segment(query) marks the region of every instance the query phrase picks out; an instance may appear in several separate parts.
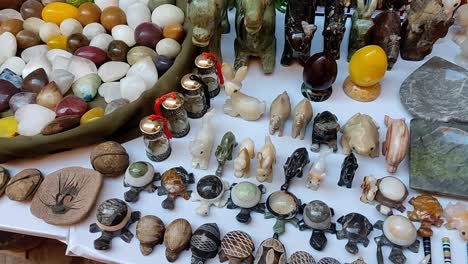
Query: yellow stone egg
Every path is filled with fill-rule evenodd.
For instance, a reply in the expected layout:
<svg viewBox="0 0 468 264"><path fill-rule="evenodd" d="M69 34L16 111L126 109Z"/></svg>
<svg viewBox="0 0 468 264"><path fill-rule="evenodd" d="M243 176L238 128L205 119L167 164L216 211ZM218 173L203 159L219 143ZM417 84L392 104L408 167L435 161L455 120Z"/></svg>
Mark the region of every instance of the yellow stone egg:
<svg viewBox="0 0 468 264"><path fill-rule="evenodd" d="M58 25L64 20L68 18L72 18L76 19L78 16L78 9L72 5L66 3L60 2L55 2L48 4L43 8L42 13L42 19L46 22L50 22L54 23Z"/></svg>
<svg viewBox="0 0 468 264"><path fill-rule="evenodd" d="M66 50L67 46L67 37L61 34L59 34L51 37L47 42L47 46L49 50L54 49L59 49Z"/></svg>
<svg viewBox="0 0 468 264"><path fill-rule="evenodd" d="M350 61L349 66L349 71L351 80L357 85L366 87L374 85L378 83L384 76L387 69L387 57L385 52L380 46L374 45L370 45L362 48L355 52Z"/></svg>
<svg viewBox="0 0 468 264"><path fill-rule="evenodd" d="M80 122L81 125L94 121L95 121L104 116L104 109L100 107L96 107L94 108L93 108L88 111L81 117Z"/></svg>
<svg viewBox="0 0 468 264"><path fill-rule="evenodd" d="M17 134L18 123L14 116L8 116L10 117L1 118L0 121L0 137L5 138L10 138L16 136Z"/></svg>

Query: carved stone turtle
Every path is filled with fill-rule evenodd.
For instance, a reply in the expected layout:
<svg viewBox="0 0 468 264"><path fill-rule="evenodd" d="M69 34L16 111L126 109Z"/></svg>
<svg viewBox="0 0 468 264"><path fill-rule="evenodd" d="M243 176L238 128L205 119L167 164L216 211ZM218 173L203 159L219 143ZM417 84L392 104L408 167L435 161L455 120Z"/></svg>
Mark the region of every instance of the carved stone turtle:
<svg viewBox="0 0 468 264"><path fill-rule="evenodd" d="M200 201L200 206L196 210L197 215L206 216L209 214L209 209L211 205L218 207L225 207L227 200L223 198L224 194L229 188L229 183L223 180L219 177L214 175L208 175L201 178L198 182L195 190L192 194L192 201Z"/></svg>
<svg viewBox="0 0 468 264"><path fill-rule="evenodd" d="M316 264L316 262L312 255L307 252L303 251L298 251L294 253L289 257L289 264Z"/></svg>
<svg viewBox="0 0 468 264"><path fill-rule="evenodd" d="M348 242L345 246L345 248L349 253L354 254L358 253L359 250L356 243L362 243L366 248L369 244L369 240L367 237L373 230L373 226L366 217L358 213L351 213L341 217L336 221L342 225L342 230L339 230L336 235L338 240L344 239L348 239Z"/></svg>
<svg viewBox="0 0 468 264"><path fill-rule="evenodd" d="M361 185L361 201L368 204L378 203L376 209L381 213L387 216L393 215L392 209L395 209L403 213L406 209L403 203L408 195L408 191L406 187L402 181L395 177L391 176L387 176L377 180L373 175L364 177L364 180Z"/></svg>
<svg viewBox="0 0 468 264"><path fill-rule="evenodd" d="M219 255L220 262L224 262L229 260L229 263L235 264L236 263L244 263L251 264L253 261L253 251L255 250L255 246L253 242L251 237L246 233L242 231L236 230L238 231L232 231L226 234L221 241L221 249Z"/></svg>
<svg viewBox="0 0 468 264"><path fill-rule="evenodd" d="M137 238L140 242L140 250L143 255L146 256L152 253L154 246L159 245L157 244L162 244L165 230L164 224L160 218L150 215L148 215L141 218L137 223L136 230L136 234Z"/></svg>
<svg viewBox="0 0 468 264"><path fill-rule="evenodd" d="M317 250L320 251L324 249L327 243L327 239L324 232L328 232L334 234L336 233L336 224L331 221L332 217L334 213L333 209L323 202L318 200L314 200L303 206L303 219L299 222L299 226L300 230L312 229L312 234L309 242L312 247Z"/></svg>
<svg viewBox="0 0 468 264"><path fill-rule="evenodd" d="M341 262L340 262L334 258L330 257L327 257L320 259L317 264L341 264Z"/></svg>
<svg viewBox="0 0 468 264"><path fill-rule="evenodd" d="M296 217L299 212L300 212L301 202L293 193L286 191L281 190L272 193L267 197L266 206L267 210L265 213L265 219L276 218L276 222L273 228L275 235L279 235L285 233L285 226L288 222L296 227L298 227L299 220Z"/></svg>
<svg viewBox="0 0 468 264"><path fill-rule="evenodd" d="M274 238L269 238L263 241L260 245L258 249L255 257L254 264L286 264L286 257L287 259L285 248L283 244L276 237L272 237Z"/></svg>
<svg viewBox="0 0 468 264"><path fill-rule="evenodd" d="M162 174L161 179L161 185L158 189L157 194L160 196L167 195L167 197L162 203L162 208L171 210L174 209L175 203L174 205L175 200L178 196L182 196L185 200L189 200L192 192L187 190L187 185L195 183L193 173L189 173L182 167L175 167L168 170ZM159 178L156 179L159 180Z"/></svg>
<svg viewBox="0 0 468 264"><path fill-rule="evenodd" d="M164 244L166 248L166 253L165 251L166 258L170 263L176 261L180 253L184 250L188 249L192 235L192 229L190 224L186 219L178 218L171 222L166 228L164 235Z"/></svg>
<svg viewBox="0 0 468 264"><path fill-rule="evenodd" d="M252 220L250 214L252 211L263 214L265 213L265 203L260 203L261 197L266 191L265 187L261 184L257 186L251 182L245 181L239 183L235 183L231 185L230 198L228 199L227 206L228 209L236 209L240 208L241 210L236 217L237 221L244 223L248 223Z"/></svg>
<svg viewBox="0 0 468 264"><path fill-rule="evenodd" d="M2 196L4 194L7 184L8 183L10 179L10 175L9 173L4 167L0 166L0 196Z"/></svg>
<svg viewBox="0 0 468 264"><path fill-rule="evenodd" d="M124 198L126 202L134 202L138 201L140 191L146 191L152 193L158 188L154 184L157 178L161 178L160 177L159 173L155 173L153 165L151 163L142 161L138 161L131 164L127 169L124 178L124 187L130 187L130 190L124 193Z"/></svg>
<svg viewBox="0 0 468 264"><path fill-rule="evenodd" d="M205 263L206 260L214 258L218 253L221 244L220 233L219 229L216 223L208 223L202 225L194 232L190 242L190 246L192 254L191 263L201 264Z"/></svg>

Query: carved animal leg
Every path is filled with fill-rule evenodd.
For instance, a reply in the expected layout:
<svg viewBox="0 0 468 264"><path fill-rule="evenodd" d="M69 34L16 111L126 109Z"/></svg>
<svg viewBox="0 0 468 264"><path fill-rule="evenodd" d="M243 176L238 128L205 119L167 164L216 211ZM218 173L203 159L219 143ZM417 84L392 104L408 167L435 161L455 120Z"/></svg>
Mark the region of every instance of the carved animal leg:
<svg viewBox="0 0 468 264"><path fill-rule="evenodd" d="M171 210L174 209L174 200L172 198L168 197L162 202L162 207L165 209Z"/></svg>
<svg viewBox="0 0 468 264"><path fill-rule="evenodd" d="M328 144L331 149L332 147L333 152L336 153L338 149L337 142L337 140L336 139L329 141L329 144Z"/></svg>
<svg viewBox="0 0 468 264"><path fill-rule="evenodd" d="M275 66L276 43L276 38L275 38L272 44L266 49L264 54L261 57L263 70L265 74L272 74Z"/></svg>
<svg viewBox="0 0 468 264"><path fill-rule="evenodd" d="M250 222L251 220L250 210L242 208L240 212L237 214L236 219L238 221L241 223L246 223L246 224Z"/></svg>
<svg viewBox="0 0 468 264"><path fill-rule="evenodd" d="M236 56L234 64L234 69L237 70L241 67L243 66L247 66L248 62L248 54L244 51L242 51L238 40L236 37L234 45L235 49L235 56Z"/></svg>
<svg viewBox="0 0 468 264"><path fill-rule="evenodd" d="M251 255L245 259L244 262L247 264L252 264L254 260L254 259L253 255Z"/></svg>
<svg viewBox="0 0 468 264"><path fill-rule="evenodd" d="M348 241L346 245L345 244L345 248L349 253L353 254L357 254L359 250L355 242Z"/></svg>
<svg viewBox="0 0 468 264"><path fill-rule="evenodd" d="M282 121L280 121L280 125L278 129L278 136L281 137L283 136L284 124L284 122Z"/></svg>
<svg viewBox="0 0 468 264"><path fill-rule="evenodd" d="M94 248L97 250L106 250L110 249L111 245L111 241L114 236L109 232L103 231L101 236L97 239L94 242Z"/></svg>
<svg viewBox="0 0 468 264"><path fill-rule="evenodd" d="M206 203L201 203L199 207L196 209L196 213L199 215L203 216L207 216L209 213L209 205Z"/></svg>
<svg viewBox="0 0 468 264"><path fill-rule="evenodd" d="M121 234L119 236L124 242L129 243L130 243L134 235L126 228L124 228L121 230Z"/></svg>
<svg viewBox="0 0 468 264"><path fill-rule="evenodd" d="M303 66L307 60L310 56L310 44L308 48L307 47L307 52L302 52L298 59L298 62Z"/></svg>
<svg viewBox="0 0 468 264"><path fill-rule="evenodd" d="M312 233L311 237L309 241L309 242L312 247L313 248L318 251L322 251L325 247L327 243L327 239L323 231L321 230L313 230Z"/></svg>
<svg viewBox="0 0 468 264"><path fill-rule="evenodd" d="M133 188L128 191L124 193L124 198L126 202L133 203L138 201L139 199L139 195L140 191L134 188Z"/></svg>
<svg viewBox="0 0 468 264"><path fill-rule="evenodd" d="M237 111L236 112L232 106L231 99L226 99L225 104L223 106L223 111L224 113L234 117L238 116L240 114Z"/></svg>
<svg viewBox="0 0 468 264"><path fill-rule="evenodd" d="M398 264L402 264L406 262L406 258L403 253L401 248L397 247L393 247L389 256L389 260L393 262L394 263Z"/></svg>
<svg viewBox="0 0 468 264"><path fill-rule="evenodd" d="M285 37L285 41L284 48L280 63L284 66L289 66L291 65L293 61L293 56L292 58L293 53L292 49L289 44L286 38Z"/></svg>
<svg viewBox="0 0 468 264"><path fill-rule="evenodd" d="M156 191L157 187L157 186L153 184L150 184L148 185L143 189L147 192L152 193Z"/></svg>
<svg viewBox="0 0 468 264"><path fill-rule="evenodd" d="M306 127L306 126L307 125L303 125L300 130L300 132L299 136L302 141L305 137Z"/></svg>
<svg viewBox="0 0 468 264"><path fill-rule="evenodd" d="M313 133L312 138L312 144L310 148L312 152L316 152L316 153L320 151L320 142L317 140L315 135Z"/></svg>

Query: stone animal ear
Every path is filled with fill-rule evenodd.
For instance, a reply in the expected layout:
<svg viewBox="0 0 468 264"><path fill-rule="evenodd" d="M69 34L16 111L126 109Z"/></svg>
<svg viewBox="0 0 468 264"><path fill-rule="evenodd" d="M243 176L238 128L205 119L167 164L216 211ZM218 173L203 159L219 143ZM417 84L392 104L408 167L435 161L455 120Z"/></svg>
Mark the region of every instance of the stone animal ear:
<svg viewBox="0 0 468 264"><path fill-rule="evenodd" d="M232 81L234 78L234 72L231 64L223 63L222 66L222 71L224 76L227 80Z"/></svg>
<svg viewBox="0 0 468 264"><path fill-rule="evenodd" d="M233 82L238 83L236 84L241 84L244 79L246 78L248 71L248 67L246 66L241 66L237 71L233 80Z"/></svg>

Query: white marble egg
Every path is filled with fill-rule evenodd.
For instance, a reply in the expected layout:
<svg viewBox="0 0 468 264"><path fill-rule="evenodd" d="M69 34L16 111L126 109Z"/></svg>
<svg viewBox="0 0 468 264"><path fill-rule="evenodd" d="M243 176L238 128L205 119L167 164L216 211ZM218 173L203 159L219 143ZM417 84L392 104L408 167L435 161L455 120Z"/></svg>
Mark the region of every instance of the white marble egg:
<svg viewBox="0 0 468 264"><path fill-rule="evenodd" d="M383 232L385 236L393 243L397 245L405 247L412 245L416 241L417 237L417 231L413 223L407 218L403 216L399 215L392 215L387 218L384 222L383 227Z"/></svg>
<svg viewBox="0 0 468 264"><path fill-rule="evenodd" d="M61 33L59 26L58 26L54 23L49 22L40 26L39 31L39 35L41 40L45 43L53 36L57 35Z"/></svg>
<svg viewBox="0 0 468 264"><path fill-rule="evenodd" d="M72 18L68 18L68 19L63 20L61 24L60 25L60 30L62 34L63 35L67 37L67 38L73 34L78 33L82 33L83 29L83 28L81 24L78 20Z"/></svg>
<svg viewBox="0 0 468 264"><path fill-rule="evenodd" d="M26 30L30 31L34 33L39 34L40 27L44 24L46 23L46 22L39 18L35 17L29 17L31 18L27 18L23 23L23 29Z"/></svg>
<svg viewBox="0 0 468 264"><path fill-rule="evenodd" d="M137 100L146 89L146 85L143 79L140 77L136 75L131 75L121 79L120 84L120 90L122 97L123 98L128 100L131 102Z"/></svg>
<svg viewBox="0 0 468 264"><path fill-rule="evenodd" d="M184 12L178 7L174 5L168 4L164 4L160 6L159 6L153 10L151 18L152 22L158 25L163 28L168 25L175 24L183 24L185 16L184 17Z"/></svg>
<svg viewBox="0 0 468 264"><path fill-rule="evenodd" d="M100 66L98 70L98 74L101 78L103 82L111 82L116 81L120 79L126 75L130 67L131 66L124 62L113 61L109 61L111 62L107 62Z"/></svg>
<svg viewBox="0 0 468 264"><path fill-rule="evenodd" d="M19 57L11 57L5 61L1 66L0 68L0 72L1 72L5 69L9 69L18 75L21 75L23 70L24 69L26 64L25 64L24 60Z"/></svg>
<svg viewBox="0 0 468 264"><path fill-rule="evenodd" d="M108 7L115 6L119 6L119 0L95 0L94 2L101 10L101 11Z"/></svg>
<svg viewBox="0 0 468 264"><path fill-rule="evenodd" d="M163 55L171 59L174 59L179 54L181 50L181 46L176 40L169 38L165 38L161 40L160 40L156 46L156 51L158 55Z"/></svg>
<svg viewBox="0 0 468 264"><path fill-rule="evenodd" d="M109 45L114 39L112 36L106 33L101 33L93 38L90 43L89 46L91 46L99 48L102 50L107 52Z"/></svg>
<svg viewBox="0 0 468 264"><path fill-rule="evenodd" d="M142 23L147 22L151 22L151 13L148 7L148 6L143 3L137 1L137 2L132 4L126 8L125 12L127 16L127 24L133 29L134 29L139 25Z"/></svg>
<svg viewBox="0 0 468 264"><path fill-rule="evenodd" d="M36 45L38 46L33 46L22 51L21 56L22 59L27 63L32 59L35 57L39 57L44 55L48 52L48 48L47 45Z"/></svg>
<svg viewBox="0 0 468 264"><path fill-rule="evenodd" d="M8 32L5 32L0 35L0 42L2 46L2 48L0 48L0 65L2 64L10 58L15 56L15 55L17 51L17 43L16 38L12 33Z"/></svg>
<svg viewBox="0 0 468 264"><path fill-rule="evenodd" d="M126 43L129 47L133 47L136 43L133 29L127 25L118 25L112 28L112 37L116 40L120 40Z"/></svg>
<svg viewBox="0 0 468 264"><path fill-rule="evenodd" d="M87 40L91 40L98 35L106 32L105 28L100 24L98 23L90 23L83 28L83 35L84 35L89 39Z"/></svg>

